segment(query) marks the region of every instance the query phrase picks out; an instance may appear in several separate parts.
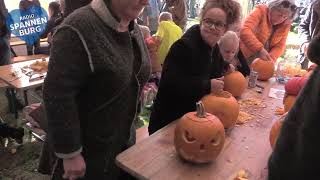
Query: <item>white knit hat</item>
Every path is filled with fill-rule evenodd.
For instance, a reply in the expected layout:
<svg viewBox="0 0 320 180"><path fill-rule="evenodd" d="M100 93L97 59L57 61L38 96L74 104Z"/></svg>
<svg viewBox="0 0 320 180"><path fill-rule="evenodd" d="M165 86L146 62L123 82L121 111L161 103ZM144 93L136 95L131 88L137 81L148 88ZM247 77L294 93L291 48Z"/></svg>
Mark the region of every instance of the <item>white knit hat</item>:
<svg viewBox="0 0 320 180"><path fill-rule="evenodd" d="M273 6L276 5L276 6L280 4L285 1L289 2L291 4L296 5L296 4L295 0L269 0L267 3L268 6L273 5Z"/></svg>
<svg viewBox="0 0 320 180"><path fill-rule="evenodd" d="M275 7L277 7L281 6L281 3L285 2L289 2L291 4L296 6L295 0L269 0L267 3L268 8L271 9ZM291 17L288 19L294 19L297 13L297 9L295 9L294 13L293 11Z"/></svg>

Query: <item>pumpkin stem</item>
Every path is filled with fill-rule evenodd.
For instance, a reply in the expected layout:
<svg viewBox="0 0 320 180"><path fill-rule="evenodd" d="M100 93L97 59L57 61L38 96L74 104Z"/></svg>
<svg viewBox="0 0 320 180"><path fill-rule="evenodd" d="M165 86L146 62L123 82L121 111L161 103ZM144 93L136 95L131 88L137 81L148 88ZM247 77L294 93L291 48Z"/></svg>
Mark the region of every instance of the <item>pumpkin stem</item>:
<svg viewBox="0 0 320 180"><path fill-rule="evenodd" d="M206 115L203 103L201 102L203 101L200 101L196 103L196 107L197 111L196 116L202 118L206 117Z"/></svg>

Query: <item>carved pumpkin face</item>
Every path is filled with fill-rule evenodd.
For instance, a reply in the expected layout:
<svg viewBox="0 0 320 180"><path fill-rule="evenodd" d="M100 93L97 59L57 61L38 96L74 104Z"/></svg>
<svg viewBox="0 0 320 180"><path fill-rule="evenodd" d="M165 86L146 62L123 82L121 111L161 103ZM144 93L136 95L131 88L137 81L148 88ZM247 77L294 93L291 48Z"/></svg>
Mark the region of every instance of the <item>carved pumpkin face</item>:
<svg viewBox="0 0 320 180"><path fill-rule="evenodd" d="M252 70L258 72L258 79L263 81L267 81L268 80L273 76L274 72L274 63L271 61L265 61L258 58L254 60L251 65Z"/></svg>
<svg viewBox="0 0 320 180"><path fill-rule="evenodd" d="M270 129L269 139L271 147L274 148L274 146L276 142L280 132L285 116L282 116L280 119L276 120L272 126L271 131Z"/></svg>
<svg viewBox="0 0 320 180"><path fill-rule="evenodd" d="M201 100L206 108L206 111L218 117L221 121L224 126L224 128L229 128L234 126L237 120L239 113L240 109L239 105L237 101L230 93L226 91L223 91L218 94L211 94L204 96Z"/></svg>
<svg viewBox="0 0 320 180"><path fill-rule="evenodd" d="M296 100L296 96L290 95L289 95L285 97L284 102L284 111L286 112L290 111L290 110L294 104Z"/></svg>
<svg viewBox="0 0 320 180"><path fill-rule="evenodd" d="M175 133L174 142L177 153L184 159L191 162L198 163L206 163L214 160L218 156L222 149L224 144L225 137L225 133L224 128L219 119L215 116L208 113L205 114L204 117L198 117L197 112L191 112L184 115L178 122L175 129Z"/></svg>
<svg viewBox="0 0 320 180"><path fill-rule="evenodd" d="M244 92L247 87L247 82L244 76L239 71L235 71L231 73L224 76L224 90L229 92L235 97L239 97Z"/></svg>

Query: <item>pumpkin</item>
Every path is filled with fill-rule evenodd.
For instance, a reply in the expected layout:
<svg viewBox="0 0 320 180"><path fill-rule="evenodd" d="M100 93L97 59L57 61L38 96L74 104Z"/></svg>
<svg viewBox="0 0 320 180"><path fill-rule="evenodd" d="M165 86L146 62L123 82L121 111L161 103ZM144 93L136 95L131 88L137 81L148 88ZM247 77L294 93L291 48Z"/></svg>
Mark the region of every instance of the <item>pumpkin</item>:
<svg viewBox="0 0 320 180"><path fill-rule="evenodd" d="M271 128L269 136L269 139L271 147L272 147L273 149L275 144L281 129L285 115L283 116L274 122Z"/></svg>
<svg viewBox="0 0 320 180"><path fill-rule="evenodd" d="M265 61L259 58L258 58L254 60L251 65L252 70L258 72L258 80L266 81L272 77L274 73L274 63L271 61Z"/></svg>
<svg viewBox="0 0 320 180"><path fill-rule="evenodd" d="M236 123L239 113L240 109L239 105L237 101L232 95L232 94L226 91L222 91L220 92L215 94L211 94L204 96L201 100L206 108L206 111L218 117L221 121L224 126L224 128L228 128L233 127Z"/></svg>
<svg viewBox="0 0 320 180"><path fill-rule="evenodd" d="M223 147L225 139L225 133L223 125L217 117L204 111L203 105L200 101L197 105L197 112L190 112L186 114L181 118L179 120L176 125L174 137L174 143L176 151L181 158L187 161L195 163L207 163L215 160L221 151Z"/></svg>
<svg viewBox="0 0 320 180"><path fill-rule="evenodd" d="M229 92L235 97L239 97L244 92L247 87L247 82L244 76L239 71L235 71L233 72L228 74L224 76L224 90Z"/></svg>
<svg viewBox="0 0 320 180"><path fill-rule="evenodd" d="M296 96L290 95L286 96L285 95L284 104L284 111L286 112L290 111L290 110L294 104L296 100Z"/></svg>

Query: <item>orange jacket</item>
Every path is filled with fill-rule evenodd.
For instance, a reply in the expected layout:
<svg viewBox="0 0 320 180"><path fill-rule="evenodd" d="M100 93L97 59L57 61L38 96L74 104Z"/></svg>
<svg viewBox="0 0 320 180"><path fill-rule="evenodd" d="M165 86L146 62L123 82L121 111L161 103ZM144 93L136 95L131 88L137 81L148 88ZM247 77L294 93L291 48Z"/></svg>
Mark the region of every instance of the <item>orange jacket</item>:
<svg viewBox="0 0 320 180"><path fill-rule="evenodd" d="M257 5L256 7L246 19L240 32L240 48L242 52L246 59L254 55L260 51L264 46L269 39L272 32L272 25L269 20L269 8L265 5ZM286 21L281 24L274 26L274 32L270 40L269 48L269 53L274 60L275 60L279 57L284 53L286 41L288 34L290 30L291 24Z"/></svg>

